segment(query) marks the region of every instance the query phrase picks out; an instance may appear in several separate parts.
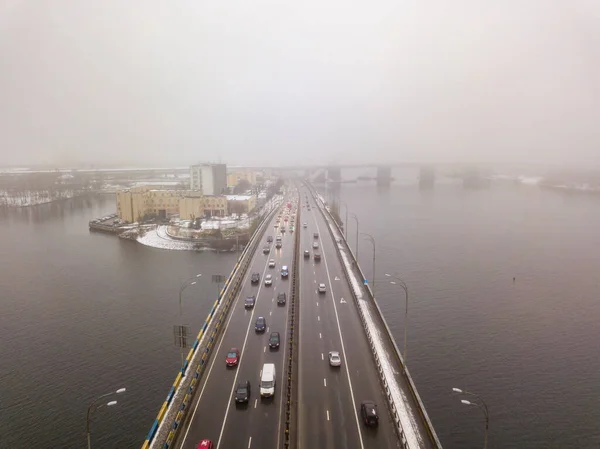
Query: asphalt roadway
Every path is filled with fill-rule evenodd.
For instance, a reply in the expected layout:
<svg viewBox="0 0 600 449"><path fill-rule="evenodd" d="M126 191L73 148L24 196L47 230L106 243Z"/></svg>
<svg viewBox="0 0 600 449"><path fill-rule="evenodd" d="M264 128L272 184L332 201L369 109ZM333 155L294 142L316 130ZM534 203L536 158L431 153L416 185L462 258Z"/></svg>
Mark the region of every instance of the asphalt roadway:
<svg viewBox="0 0 600 449"><path fill-rule="evenodd" d="M300 191L301 222L308 224L306 229L300 223L301 239L301 253L309 249L311 256L308 260L302 257L299 266L300 298L299 411L298 432L300 449L326 448L351 449L370 449L397 448L399 445L367 339L339 259L335 251L334 242L313 198L304 186ZM360 403L365 400L373 400L379 407L379 427L367 429L360 416ZM328 357L329 351L339 351L342 361L341 367L330 367ZM313 242L318 242L322 261L314 262ZM320 282L326 284L326 293L317 293ZM306 196L311 208L309 212L306 206ZM314 233L318 233L318 238L314 239Z"/></svg>
<svg viewBox="0 0 600 449"><path fill-rule="evenodd" d="M176 448L195 449L201 439L211 439L217 449L282 448L284 413L283 375L285 367L284 363L287 351L288 327L288 309L292 274L287 278L281 278L280 271L284 264L291 268L294 249L295 235L287 231L282 236L282 249L275 249L275 241L269 244L265 241L270 234L274 238L279 232L274 226L277 213L263 236L263 243L259 245L244 279L240 294L235 300L226 322L226 326L201 382L195 400L191 405L192 415L187 428L183 429ZM274 398L261 399L259 390L260 374L264 363L274 363L276 368L276 384ZM249 379L251 386L251 394L247 405L236 405L234 399L235 388L238 383ZM237 367L228 368L225 363L226 353L233 347L240 349L241 357ZM280 332L280 349L271 350L268 345L270 332ZM258 316L266 317L267 331L258 335L253 328ZM245 297L256 294L256 302L253 309L245 310L244 305ZM276 300L277 293L284 291L288 300L285 306L278 306ZM261 282L251 285L250 277L253 272L261 273ZM264 280L267 274L273 274L273 286L265 286ZM268 268L268 259L275 259L276 268ZM262 249L268 244L271 253L264 255Z"/></svg>

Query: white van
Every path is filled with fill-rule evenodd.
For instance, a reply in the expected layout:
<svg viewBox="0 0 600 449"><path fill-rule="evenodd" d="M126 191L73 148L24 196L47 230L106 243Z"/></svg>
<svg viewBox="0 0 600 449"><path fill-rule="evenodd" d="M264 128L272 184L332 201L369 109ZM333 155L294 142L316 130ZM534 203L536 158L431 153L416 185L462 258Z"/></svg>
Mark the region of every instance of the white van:
<svg viewBox="0 0 600 449"><path fill-rule="evenodd" d="M263 366L260 384L260 395L264 397L269 397L274 396L276 380L276 375L275 364L271 363L267 363L263 365Z"/></svg>

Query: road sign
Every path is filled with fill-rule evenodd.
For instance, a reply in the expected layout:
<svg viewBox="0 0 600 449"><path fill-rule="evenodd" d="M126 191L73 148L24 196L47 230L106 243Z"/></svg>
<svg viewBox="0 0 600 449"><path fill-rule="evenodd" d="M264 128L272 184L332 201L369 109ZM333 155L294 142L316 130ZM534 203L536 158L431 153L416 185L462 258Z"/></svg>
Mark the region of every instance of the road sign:
<svg viewBox="0 0 600 449"><path fill-rule="evenodd" d="M348 303L343 299L345 298L341 298L340 303L343 303L341 304L346 303Z"/></svg>
<svg viewBox="0 0 600 449"><path fill-rule="evenodd" d="M363 283L364 281L364 285L368 285L368 280L366 279L364 279Z"/></svg>

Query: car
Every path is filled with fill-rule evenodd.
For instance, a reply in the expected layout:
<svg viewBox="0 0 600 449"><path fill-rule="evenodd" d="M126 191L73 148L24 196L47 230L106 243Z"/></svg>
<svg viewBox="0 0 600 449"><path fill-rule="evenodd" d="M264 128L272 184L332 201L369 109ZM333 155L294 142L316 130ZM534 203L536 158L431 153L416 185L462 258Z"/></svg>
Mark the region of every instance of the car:
<svg viewBox="0 0 600 449"><path fill-rule="evenodd" d="M256 296L254 295L250 296L248 296L245 300L245 305L244 305L246 309L250 309L254 307L256 300Z"/></svg>
<svg viewBox="0 0 600 449"><path fill-rule="evenodd" d="M303 228L307 228L307 224L305 221L303 224Z"/></svg>
<svg viewBox="0 0 600 449"><path fill-rule="evenodd" d="M280 342L280 336L279 332L272 332L269 338L269 347L273 349L278 348L279 348Z"/></svg>
<svg viewBox="0 0 600 449"><path fill-rule="evenodd" d="M201 440L197 446L196 449L214 449L214 446L211 440L208 440L204 439L206 440Z"/></svg>
<svg viewBox="0 0 600 449"><path fill-rule="evenodd" d="M251 386L249 380L239 381L235 391L235 403L247 403L250 397L251 391Z"/></svg>
<svg viewBox="0 0 600 449"><path fill-rule="evenodd" d="M256 319L255 326L255 331L258 332L264 332L266 329L266 319L263 317L259 317Z"/></svg>
<svg viewBox="0 0 600 449"><path fill-rule="evenodd" d="M275 261L274 259L270 259L268 264L269 268L274 268L276 266Z"/></svg>
<svg viewBox="0 0 600 449"><path fill-rule="evenodd" d="M326 285L324 283L320 283L318 289L319 293L325 293L326 291Z"/></svg>
<svg viewBox="0 0 600 449"><path fill-rule="evenodd" d="M377 405L372 401L368 400L361 403L361 416L366 426L371 426L376 427L378 424L378 420L379 418Z"/></svg>
<svg viewBox="0 0 600 449"><path fill-rule="evenodd" d="M276 244L276 248L279 249L283 246L282 245L281 241L278 241Z"/></svg>
<svg viewBox="0 0 600 449"><path fill-rule="evenodd" d="M269 235L268 237L267 235L267 241L268 243L272 243L273 241L273 237Z"/></svg>
<svg viewBox="0 0 600 449"><path fill-rule="evenodd" d="M329 362L330 366L337 367L341 366L341 359L340 355L338 351L330 351L329 354Z"/></svg>
<svg viewBox="0 0 600 449"><path fill-rule="evenodd" d="M306 250L304 252L304 258L310 258L310 251Z"/></svg>
<svg viewBox="0 0 600 449"><path fill-rule="evenodd" d="M314 242L312 246L314 250L315 249L318 249L319 247L319 246L318 242Z"/></svg>
<svg viewBox="0 0 600 449"><path fill-rule="evenodd" d="M280 305L285 305L286 303L286 293L284 292L279 292L277 296L277 304Z"/></svg>
<svg viewBox="0 0 600 449"><path fill-rule="evenodd" d="M227 353L226 360L226 364L228 367L232 367L237 365L239 361L240 356L240 352L238 348L233 348Z"/></svg>
<svg viewBox="0 0 600 449"><path fill-rule="evenodd" d="M269 254L270 252L270 248L269 246L265 246L264 248L263 246L263 254Z"/></svg>
<svg viewBox="0 0 600 449"><path fill-rule="evenodd" d="M267 274L264 281L265 286L268 286L272 285L273 279L271 274Z"/></svg>
<svg viewBox="0 0 600 449"><path fill-rule="evenodd" d="M320 262L321 258L321 257L320 253L316 252L314 254L314 261L319 262Z"/></svg>
<svg viewBox="0 0 600 449"><path fill-rule="evenodd" d="M318 233L314 233L313 235L314 239L318 239L319 238L319 234Z"/></svg>
<svg viewBox="0 0 600 449"><path fill-rule="evenodd" d="M287 222L288 221L288 217L287 216L284 218L284 222Z"/></svg>
<svg viewBox="0 0 600 449"><path fill-rule="evenodd" d="M278 228L279 224L277 223L275 223L274 226L274 228Z"/></svg>
<svg viewBox="0 0 600 449"><path fill-rule="evenodd" d="M285 233L286 229L286 228L282 226L280 230L282 232L280 233Z"/></svg>
<svg viewBox="0 0 600 449"><path fill-rule="evenodd" d="M281 269L281 277L283 278L287 278L289 274L288 266L283 265Z"/></svg>
<svg viewBox="0 0 600 449"><path fill-rule="evenodd" d="M253 273L252 272L251 278L251 282L252 284L259 283L260 281L260 274L257 272Z"/></svg>

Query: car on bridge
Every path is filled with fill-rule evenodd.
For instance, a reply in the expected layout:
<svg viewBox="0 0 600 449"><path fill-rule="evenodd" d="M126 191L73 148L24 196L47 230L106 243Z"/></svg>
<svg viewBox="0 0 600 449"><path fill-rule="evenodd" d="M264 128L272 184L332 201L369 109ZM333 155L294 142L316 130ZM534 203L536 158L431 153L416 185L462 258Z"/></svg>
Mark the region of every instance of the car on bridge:
<svg viewBox="0 0 600 449"><path fill-rule="evenodd" d="M303 224L303 228L307 228L307 224L305 221Z"/></svg>
<svg viewBox="0 0 600 449"><path fill-rule="evenodd" d="M266 328L266 319L263 317L261 316L257 318L255 324L255 331L258 332L265 332Z"/></svg>
<svg viewBox="0 0 600 449"><path fill-rule="evenodd" d="M279 249L281 249L282 245L282 242L280 241L279 240L276 244L276 248Z"/></svg>
<svg viewBox="0 0 600 449"><path fill-rule="evenodd" d="M279 292L277 296L277 304L280 305L285 305L286 303L286 293L284 292Z"/></svg>
<svg viewBox="0 0 600 449"><path fill-rule="evenodd" d="M251 309L254 307L256 300L256 296L254 295L250 296L248 296L245 300L245 302L244 307L247 309Z"/></svg>
<svg viewBox="0 0 600 449"><path fill-rule="evenodd" d="M310 252L307 250L305 250L304 252L304 256L305 260L306 258L310 258Z"/></svg>
<svg viewBox="0 0 600 449"><path fill-rule="evenodd" d="M259 283L260 281L260 274L257 272L253 273L252 272L251 278L251 282L252 284Z"/></svg>
<svg viewBox="0 0 600 449"><path fill-rule="evenodd" d="M264 246L263 249L263 254L269 254L270 252L270 247L268 246Z"/></svg>
<svg viewBox="0 0 600 449"><path fill-rule="evenodd" d="M240 352L238 348L233 348L227 353L226 360L226 365L229 367L233 367L238 365L240 356Z"/></svg>
<svg viewBox="0 0 600 449"><path fill-rule="evenodd" d="M326 293L326 285L324 283L320 283L318 287L318 292L321 293Z"/></svg>
<svg viewBox="0 0 600 449"><path fill-rule="evenodd" d="M341 360L340 353L337 351L330 351L329 354L329 362L330 366L334 367L338 367L341 366Z"/></svg>
<svg viewBox="0 0 600 449"><path fill-rule="evenodd" d="M319 234L318 233L314 233L313 235L314 239L318 239L319 238Z"/></svg>
<svg viewBox="0 0 600 449"><path fill-rule="evenodd" d="M313 245L313 249L318 249L319 247L319 246L318 242L314 242Z"/></svg>
<svg viewBox="0 0 600 449"><path fill-rule="evenodd" d="M283 265L281 269L281 277L283 278L287 278L289 274L288 266Z"/></svg>
<svg viewBox="0 0 600 449"><path fill-rule="evenodd" d="M251 393L251 386L249 380L239 381L235 393L235 403L247 403L250 397Z"/></svg>
<svg viewBox="0 0 600 449"><path fill-rule="evenodd" d="M267 235L267 240L265 240L269 243L272 243L273 242L273 238L270 234L268 237Z"/></svg>
<svg viewBox="0 0 600 449"><path fill-rule="evenodd" d="M275 349L279 348L280 344L280 336L279 332L272 332L269 338L269 346L271 349Z"/></svg>
<svg viewBox="0 0 600 449"><path fill-rule="evenodd" d="M316 262L320 262L321 258L321 257L320 253L316 252L314 254L314 261Z"/></svg>
<svg viewBox="0 0 600 449"><path fill-rule="evenodd" d="M273 281L273 278L271 274L267 274L264 281L265 286L271 286Z"/></svg>
<svg viewBox="0 0 600 449"><path fill-rule="evenodd" d="M196 449L214 449L214 446L211 440L201 440L197 446Z"/></svg>
<svg viewBox="0 0 600 449"><path fill-rule="evenodd" d="M268 264L269 268L273 268L277 265L276 264L274 259L270 259Z"/></svg>
<svg viewBox="0 0 600 449"><path fill-rule="evenodd" d="M378 426L378 422L379 418L377 405L372 401L368 400L361 403L361 416L366 426L374 427Z"/></svg>

